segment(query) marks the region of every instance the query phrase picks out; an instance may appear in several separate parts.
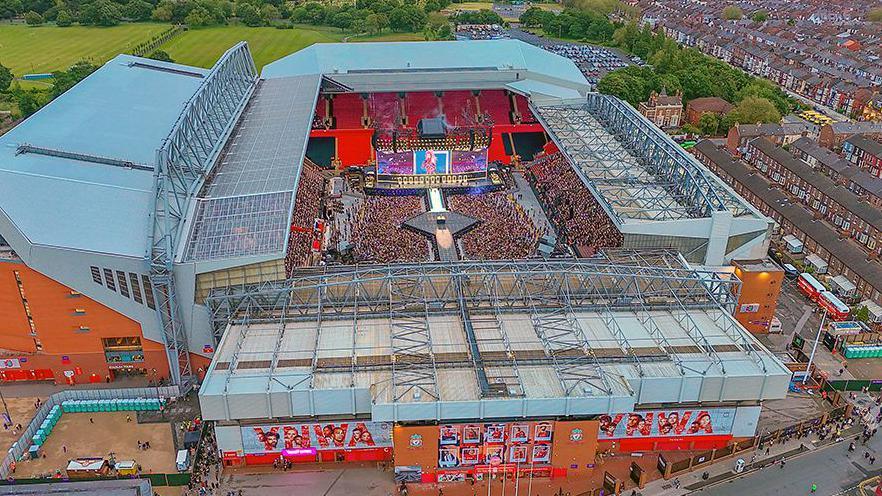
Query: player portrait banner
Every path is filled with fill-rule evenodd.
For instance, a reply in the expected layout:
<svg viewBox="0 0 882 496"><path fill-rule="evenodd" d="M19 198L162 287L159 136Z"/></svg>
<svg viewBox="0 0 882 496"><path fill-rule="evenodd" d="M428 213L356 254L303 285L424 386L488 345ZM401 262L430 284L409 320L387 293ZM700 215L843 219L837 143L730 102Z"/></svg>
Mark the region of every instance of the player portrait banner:
<svg viewBox="0 0 882 496"><path fill-rule="evenodd" d="M345 422L246 426L241 428L244 453L257 453L280 452L284 450L293 450L314 449L318 451L327 450L383 448L392 447L392 424L383 422L343 421Z"/></svg>
<svg viewBox="0 0 882 496"><path fill-rule="evenodd" d="M439 426L438 457L438 466L445 469L462 468L485 465L496 465L505 463L522 464L532 463L537 464L550 463L554 426L552 422L541 421L537 422L527 422L464 424L443 424Z"/></svg>
<svg viewBox="0 0 882 496"><path fill-rule="evenodd" d="M689 409L651 410L627 413L620 413L600 416L599 440L613 439L723 435L732 434L736 411L736 408L713 408L709 409Z"/></svg>

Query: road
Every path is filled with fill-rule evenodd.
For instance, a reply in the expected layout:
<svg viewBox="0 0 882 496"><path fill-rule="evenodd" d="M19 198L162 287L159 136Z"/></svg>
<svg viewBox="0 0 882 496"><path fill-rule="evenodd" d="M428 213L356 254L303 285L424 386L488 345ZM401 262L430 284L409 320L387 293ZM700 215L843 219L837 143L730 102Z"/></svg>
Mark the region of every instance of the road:
<svg viewBox="0 0 882 496"><path fill-rule="evenodd" d="M862 446L858 445L858 450L847 456L847 443L843 442L790 459L783 470L775 465L747 475L738 479L691 493L697 495L732 496L788 496L810 494L810 487L813 481L819 486L815 496L831 496L841 494L853 488L860 482L881 472L882 460L877 460L873 467L864 459ZM869 443L870 453L879 453L882 449L882 436L876 435Z"/></svg>
<svg viewBox="0 0 882 496"><path fill-rule="evenodd" d="M837 121L850 121L851 119L831 108L809 99L782 86L778 86L789 95L814 108L819 109L823 113Z"/></svg>

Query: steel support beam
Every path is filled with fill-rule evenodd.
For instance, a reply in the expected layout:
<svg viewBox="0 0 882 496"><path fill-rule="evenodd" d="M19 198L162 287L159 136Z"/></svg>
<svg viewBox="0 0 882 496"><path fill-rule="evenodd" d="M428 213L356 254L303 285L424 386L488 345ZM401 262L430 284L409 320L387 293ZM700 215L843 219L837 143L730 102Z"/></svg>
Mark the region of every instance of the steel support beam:
<svg viewBox="0 0 882 496"><path fill-rule="evenodd" d="M216 63L184 108L173 128L156 153L154 215L149 248L150 278L156 303L156 308L168 355L172 383L188 390L192 376L188 344L175 284L174 265L184 220L193 197L213 167L218 155L257 84L257 72L246 43L242 42L229 50Z"/></svg>

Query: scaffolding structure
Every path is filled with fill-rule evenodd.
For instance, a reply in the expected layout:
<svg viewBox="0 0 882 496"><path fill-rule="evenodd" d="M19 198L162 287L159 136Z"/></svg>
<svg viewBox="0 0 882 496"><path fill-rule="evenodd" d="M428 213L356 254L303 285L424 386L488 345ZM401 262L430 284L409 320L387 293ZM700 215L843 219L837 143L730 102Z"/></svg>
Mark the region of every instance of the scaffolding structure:
<svg viewBox="0 0 882 496"><path fill-rule="evenodd" d="M586 103L559 105L537 106L534 112L587 186L612 218L620 225L628 219L653 221L711 217L712 212L728 210L736 217L753 214L751 209L666 135L625 102L610 96L591 93Z"/></svg>
<svg viewBox="0 0 882 496"><path fill-rule="evenodd" d="M154 215L149 249L150 279L168 356L172 383L187 388L192 374L186 334L181 319L181 311L176 292L173 268L183 223L192 199L211 170L229 134L246 104L257 83L257 73L247 43L242 42L227 51L215 64L184 108L173 128L156 153Z"/></svg>
<svg viewBox="0 0 882 496"><path fill-rule="evenodd" d="M676 266L676 254L623 252L604 259L471 262L329 267L317 268L285 281L216 289L206 299L218 338L228 329L235 328L240 334L226 337L237 341L233 359L219 364L233 376L238 365L241 340L250 327L270 324L278 334L271 360L265 357L246 368L270 366L270 381L280 353L283 334L291 325L316 329L315 347L301 350L313 358L298 361L310 376L330 370L348 371L353 379L359 371L387 371L390 375L392 401L440 401L438 378L444 369L467 367L474 370L481 398L520 397L524 392L522 367L551 366L565 396L610 396L624 387L604 371L604 364L632 364L642 377L644 367L661 362L672 362L680 373L706 374L713 366L725 373L725 361L719 354L736 352L765 368L762 352L730 316L740 292L740 281L728 274ZM354 351L348 363L322 362L317 354L320 328L352 324L354 334L361 321L387 319L391 341L391 356L362 363ZM430 316L450 316L460 321L467 342L463 352L439 353L432 342ZM536 350L513 347L505 323L509 315L528 314L541 348ZM580 318L596 314L614 337L618 347L593 341L581 327ZM635 343L619 324L638 320L650 337ZM673 324L683 328L677 346L668 341L665 327ZM719 325L704 329L691 317L695 313L708 315ZM641 265L655 260L665 262L657 266Z"/></svg>

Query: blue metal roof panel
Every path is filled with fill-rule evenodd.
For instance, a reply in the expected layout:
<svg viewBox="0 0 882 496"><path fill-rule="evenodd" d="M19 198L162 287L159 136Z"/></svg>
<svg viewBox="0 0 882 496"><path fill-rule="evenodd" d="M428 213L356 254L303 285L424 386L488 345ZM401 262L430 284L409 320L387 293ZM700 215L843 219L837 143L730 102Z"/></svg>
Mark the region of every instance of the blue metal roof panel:
<svg viewBox="0 0 882 496"><path fill-rule="evenodd" d="M145 256L154 183L152 171L126 168L80 160L48 156L35 153L17 153L18 147L24 144L49 149L107 158L153 166L155 152L207 71L200 69L120 55L0 138L0 207L19 229L32 243L137 257Z"/></svg>
<svg viewBox="0 0 882 496"><path fill-rule="evenodd" d="M580 84L587 84L584 77L571 60L518 40L501 40L365 43L330 43L316 44L265 66L261 77L270 78L319 73L324 74L390 71L422 71L464 69L479 70L523 70L539 73Z"/></svg>

